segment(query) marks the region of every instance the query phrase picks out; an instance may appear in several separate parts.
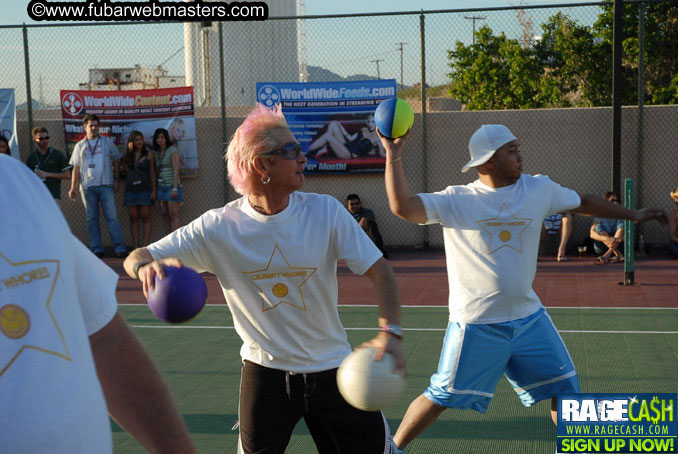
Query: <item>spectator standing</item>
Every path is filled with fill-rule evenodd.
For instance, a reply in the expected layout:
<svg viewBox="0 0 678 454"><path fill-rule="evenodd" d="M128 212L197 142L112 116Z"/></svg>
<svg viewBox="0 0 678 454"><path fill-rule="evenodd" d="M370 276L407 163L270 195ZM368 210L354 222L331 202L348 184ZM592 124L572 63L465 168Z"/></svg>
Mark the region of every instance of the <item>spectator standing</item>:
<svg viewBox="0 0 678 454"><path fill-rule="evenodd" d="M168 234L175 230L179 227L179 212L180 206L183 201L183 192L179 177L180 165L180 159L177 148L173 145L170 145L170 137L167 129L159 128L154 132L153 141L153 148L155 152L159 170L158 183L158 197L166 230Z"/></svg>
<svg viewBox="0 0 678 454"><path fill-rule="evenodd" d="M147 149L144 143L144 135L138 131L134 131L128 136L127 150L123 158L123 165L126 171L126 175L124 199L124 205L127 206L130 220L130 226L135 248L140 246L139 219L143 225L144 231L144 240L141 246L146 246L150 243L151 227L150 207L157 196L155 164L154 154Z"/></svg>
<svg viewBox="0 0 678 454"><path fill-rule="evenodd" d="M61 180L67 179L71 179L71 166L62 152L49 146L49 134L46 128L42 127L35 127L32 132L33 140L36 145L36 149L28 157L25 164L43 181L60 209L62 208L61 195Z"/></svg>
<svg viewBox="0 0 678 454"><path fill-rule="evenodd" d="M86 136L75 145L70 162L73 168L69 198L75 200L77 188L80 183L84 191L87 217L87 226L90 250L99 258L104 256L99 221L99 204L101 206L117 258L124 258L126 254L121 227L118 219L114 194L119 188L119 161L121 154L114 142L110 139L99 134L100 122L98 116L91 114L84 117L83 122Z"/></svg>

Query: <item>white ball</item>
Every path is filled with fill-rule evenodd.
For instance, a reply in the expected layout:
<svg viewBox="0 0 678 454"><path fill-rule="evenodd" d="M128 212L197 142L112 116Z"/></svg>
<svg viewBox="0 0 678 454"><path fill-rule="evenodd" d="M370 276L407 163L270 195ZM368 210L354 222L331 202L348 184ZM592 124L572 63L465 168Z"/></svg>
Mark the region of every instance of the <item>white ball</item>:
<svg viewBox="0 0 678 454"><path fill-rule="evenodd" d="M363 348L354 351L346 357L338 369L337 380L339 391L347 402L356 408L366 411L376 411L386 408L401 394L405 381L404 374L396 369L396 362L392 354L386 352L380 362L373 359L375 348Z"/></svg>

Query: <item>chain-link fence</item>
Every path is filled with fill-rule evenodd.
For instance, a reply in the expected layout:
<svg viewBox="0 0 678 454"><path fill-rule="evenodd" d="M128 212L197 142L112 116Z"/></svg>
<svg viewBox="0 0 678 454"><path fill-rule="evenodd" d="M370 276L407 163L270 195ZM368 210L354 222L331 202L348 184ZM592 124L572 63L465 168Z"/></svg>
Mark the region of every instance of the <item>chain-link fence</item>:
<svg viewBox="0 0 678 454"><path fill-rule="evenodd" d="M295 1L270 2L270 19L264 22L194 23L119 23L0 27L4 58L3 85L16 90L21 156L24 160L31 149L30 127L40 124L52 131L52 145L62 149L59 89L119 89L179 85L193 85L196 99L196 123L201 172L196 179L184 181L185 200L180 219L185 224L207 209L222 205L237 196L225 183L224 144L255 100L255 82L310 82L395 78L402 96L411 101L417 113L405 163L412 192L439 190L450 184L468 184L475 175L458 173L468 156L467 145L471 133L483 123L506 123L522 141L526 172L544 174L577 191L602 195L610 188L612 165L612 108L607 74L611 73L612 54L595 55L597 41L585 41L571 52L582 59L597 59L598 69L590 74L573 74L553 65L555 57L541 61L543 77L528 77L530 93L514 107L504 105L497 110L472 110L474 103L450 99L451 77L462 51L477 52L502 42L515 53L526 52L558 42L553 27L560 24L558 31L603 28L611 2L497 8L335 16L295 16ZM622 178L635 178L639 205L672 208L668 194L678 183L678 162L673 155L678 107L663 105L642 106L628 94L623 115ZM398 220L389 213L381 175L373 175L309 176L305 190L328 193L343 201L346 194L356 191L376 214L387 246L442 246L441 229L418 227ZM663 33L653 21L642 38L639 2L626 1L627 8L637 16L626 28L624 71L644 77L649 71L638 71L637 41L655 45L654 34ZM533 59L542 58L537 51L518 66L504 62L505 84L512 96L527 89L516 82L521 74L531 75ZM64 210L75 233L86 241L83 206L64 202ZM589 103L593 89L580 81L599 75L610 102ZM650 223L642 227L647 243L664 243L667 238L666 228ZM137 67L162 70L162 76L141 86L129 70ZM555 101L542 93L546 82L570 86L568 94ZM590 221L575 217L574 244L585 238ZM165 234L159 214L154 211L153 240ZM116 70L119 78L96 79L97 70ZM483 95L494 102L506 97L497 88ZM670 6L667 21L678 23L678 7ZM666 2L646 1L648 14ZM544 98L547 104L528 109L531 101ZM33 101L31 113L25 108L29 90ZM644 87L643 102L656 96ZM125 224L124 206L118 204L120 219ZM671 61L666 71L675 71L678 62ZM637 91L636 81L624 90ZM222 117L222 98L227 116Z"/></svg>

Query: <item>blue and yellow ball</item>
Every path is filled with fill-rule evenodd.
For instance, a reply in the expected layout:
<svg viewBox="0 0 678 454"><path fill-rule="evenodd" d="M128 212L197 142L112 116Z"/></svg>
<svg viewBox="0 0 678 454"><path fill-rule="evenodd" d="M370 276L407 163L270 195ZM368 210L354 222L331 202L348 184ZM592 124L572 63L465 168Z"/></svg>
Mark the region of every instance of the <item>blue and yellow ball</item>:
<svg viewBox="0 0 678 454"><path fill-rule="evenodd" d="M401 99L393 98L384 101L379 104L375 112L375 122L381 134L390 138L396 138L404 136L412 126L414 121L414 116L412 108L407 102Z"/></svg>

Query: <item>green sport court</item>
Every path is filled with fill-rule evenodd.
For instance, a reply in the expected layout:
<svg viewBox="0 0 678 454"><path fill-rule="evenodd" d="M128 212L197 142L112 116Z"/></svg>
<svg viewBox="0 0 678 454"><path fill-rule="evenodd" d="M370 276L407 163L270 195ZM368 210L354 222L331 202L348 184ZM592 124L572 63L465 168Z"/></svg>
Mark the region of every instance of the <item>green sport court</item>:
<svg viewBox="0 0 678 454"><path fill-rule="evenodd" d="M534 286L566 342L578 370L583 392L675 392L678 379L678 262L662 259L636 262L636 280L640 285L629 287L619 286L624 265L594 266L589 259L573 259L565 263L540 258ZM142 340L159 367L173 394L199 453L236 453L238 393L241 362L239 352L241 342L234 330L232 320L213 277L208 275L209 303L197 318L185 324L171 326L156 320L144 303L138 283L124 277L119 285L120 310ZM555 429L548 414L549 403L544 401L530 408L523 407L506 381L502 379L486 415L471 411L447 410L436 423L409 445L407 453L483 453L550 454L555 452ZM408 376L405 391L384 413L394 434L410 402L423 391L436 367L447 321L447 287L443 254L400 254L389 261L397 275L403 297L404 348L408 361ZM355 346L376 335L377 308L369 303L371 285L366 278L352 275L345 267L339 266L340 312L351 345ZM296 427L286 453L305 454L317 452L302 419ZM115 453L143 453L141 446L113 422ZM107 260L114 269L121 271L120 261Z"/></svg>

